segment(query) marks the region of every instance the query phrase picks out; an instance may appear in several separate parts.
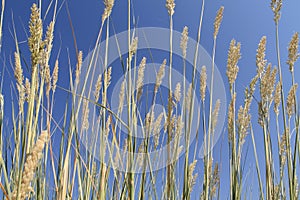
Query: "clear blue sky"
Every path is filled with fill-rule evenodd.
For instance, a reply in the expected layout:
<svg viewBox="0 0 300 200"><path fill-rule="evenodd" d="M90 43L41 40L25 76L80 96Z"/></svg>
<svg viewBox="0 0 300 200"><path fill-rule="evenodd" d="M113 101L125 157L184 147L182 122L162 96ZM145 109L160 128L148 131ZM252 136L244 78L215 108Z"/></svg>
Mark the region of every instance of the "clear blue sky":
<svg viewBox="0 0 300 200"><path fill-rule="evenodd" d="M269 1L254 0L248 1L240 0L206 1L202 33L201 45L210 53L213 45L213 23L216 12L222 4L225 8L223 21L217 41L216 64L224 79L226 90L230 91L227 82L226 71L227 53L230 41L233 38L242 43L242 58L239 63L239 72L237 81L238 105L242 104L244 88L256 73L255 58L257 44L262 36L267 36L267 53L266 58L276 66L275 41L275 27ZM12 65L15 48L12 34L14 21L20 48L27 62L30 63L26 39L29 32L27 27L30 14L30 7L35 1L28 0L24 1L8 0L6 4L6 9L4 14L3 37L1 56L1 70L5 64L7 69L4 74L4 81L2 92L5 96L5 101L9 102L13 77ZM85 56L94 46L100 25L103 8L102 0L77 1L65 0L68 4L76 36L78 48L83 51ZM67 87L69 82L68 73L68 51L72 63L75 68L76 58L73 40L65 5L63 4L57 18L54 36L54 48L51 60L52 67L61 47L59 58L60 64L59 85ZM287 46L294 32L300 32L300 2L296 0L283 1L282 16L280 22L280 45L284 79L286 83L286 94L289 88L290 80L288 67L285 63L287 56ZM132 0L133 12L137 21L137 27L169 27L169 22L164 0ZM184 26L188 26L191 39L196 39L201 6L202 2L194 0L177 0L174 18L174 30L181 32ZM227 131L223 136L216 146L215 151L216 162L222 157L221 185L221 199L227 198L229 194L228 188L229 184L228 153ZM116 0L112 15L112 20L116 33L127 31L127 1ZM251 139L248 135L244 149L244 153L249 146L245 170L247 186L253 185L254 191L258 191L258 187ZM254 113L252 121L254 125L258 152L263 152L263 134L257 123L257 118ZM60 104L67 95L63 92L58 92L56 98L56 105L63 108L64 104ZM297 61L295 69L296 82L300 74L299 63ZM197 170L198 174L203 174L202 161L200 161ZM56 117L62 116L63 109L54 110ZM52 8L46 18L46 25L52 17ZM42 13L45 15L47 4L45 0ZM257 108L255 101L253 101L252 109L256 112ZM5 107L6 113L11 113L11 107ZM195 192L199 191L200 185L198 181ZM263 155L259 153L260 159L264 159ZM63 1L59 0L60 6Z"/></svg>

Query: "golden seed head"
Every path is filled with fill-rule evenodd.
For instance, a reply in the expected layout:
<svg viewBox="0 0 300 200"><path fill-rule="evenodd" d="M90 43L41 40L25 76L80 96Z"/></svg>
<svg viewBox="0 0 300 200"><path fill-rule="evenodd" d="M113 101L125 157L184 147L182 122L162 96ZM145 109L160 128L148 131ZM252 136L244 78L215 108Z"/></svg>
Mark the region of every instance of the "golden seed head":
<svg viewBox="0 0 300 200"><path fill-rule="evenodd" d="M105 7L104 11L102 15L102 23L111 15L112 9L114 5L114 0L105 0L103 1L105 6Z"/></svg>
<svg viewBox="0 0 300 200"><path fill-rule="evenodd" d="M48 134L47 131L42 131L41 135L40 135L31 151L31 152L26 155L26 159L23 170L22 175L21 187L19 192L19 196L21 199L25 199L32 190L31 186L30 186L35 174L35 171L38 166L39 162L43 155L43 151L45 144L47 141ZM12 195L12 199L17 199L18 193L18 187L16 187L13 192Z"/></svg>
<svg viewBox="0 0 300 200"><path fill-rule="evenodd" d="M274 111L278 117L279 112L279 108L281 100L281 84L282 83L278 82L275 89L274 98Z"/></svg>
<svg viewBox="0 0 300 200"><path fill-rule="evenodd" d="M50 67L47 63L46 65L44 71L46 87L46 94L48 97L51 89L51 78L50 71Z"/></svg>
<svg viewBox="0 0 300 200"><path fill-rule="evenodd" d="M122 82L119 95L119 102L118 113L121 113L123 109L124 102L125 90L126 79L125 78Z"/></svg>
<svg viewBox="0 0 300 200"><path fill-rule="evenodd" d="M281 13L280 13L282 6L282 0L271 0L271 8L274 14L274 20L277 25L279 20L280 19Z"/></svg>
<svg viewBox="0 0 300 200"><path fill-rule="evenodd" d="M100 74L97 79L97 80L94 93L95 102L98 102L100 94L100 92L102 85L102 78L101 74Z"/></svg>
<svg viewBox="0 0 300 200"><path fill-rule="evenodd" d="M219 98L216 102L215 107L212 114L212 123L211 127L212 125L211 129L212 127L212 133L213 133L217 123L219 113L220 105L220 100Z"/></svg>
<svg viewBox="0 0 300 200"><path fill-rule="evenodd" d="M83 55L82 51L79 51L77 58L76 70L75 74L76 72L76 79L75 81L77 85L79 83L79 79L81 71L82 63Z"/></svg>
<svg viewBox="0 0 300 200"><path fill-rule="evenodd" d="M30 98L31 87L30 84L29 79L26 78L25 81L25 93L26 97L25 95L25 100L28 102Z"/></svg>
<svg viewBox="0 0 300 200"><path fill-rule="evenodd" d="M241 58L240 47L241 49L241 44L239 43L236 44L236 41L233 39L232 38L230 45L228 53L227 65L227 69L226 74L228 78L229 83L231 88L236 79L239 69L237 64L240 58Z"/></svg>
<svg viewBox="0 0 300 200"><path fill-rule="evenodd" d="M294 113L295 115L295 109L296 101L295 103L296 92L298 85L299 84L294 84L291 88L288 94L287 99L286 107L288 116L291 117Z"/></svg>
<svg viewBox="0 0 300 200"><path fill-rule="evenodd" d="M164 114L163 111L157 118L155 122L154 123L153 129L154 141L154 149L156 149L159 143L160 134L161 124Z"/></svg>
<svg viewBox="0 0 300 200"><path fill-rule="evenodd" d="M131 61L133 56L135 55L137 50L138 44L138 39L136 36L132 41L130 46L129 59Z"/></svg>
<svg viewBox="0 0 300 200"><path fill-rule="evenodd" d="M104 88L107 89L111 82L111 79L112 67L109 67L106 71L106 73L104 75Z"/></svg>
<svg viewBox="0 0 300 200"><path fill-rule="evenodd" d="M188 178L188 186L189 192L192 192L193 186L195 185L197 177L198 177L198 176L197 172L195 175L194 172L196 167L197 161L198 160L194 160L189 166L188 171L189 172L188 175L189 175Z"/></svg>
<svg viewBox="0 0 300 200"><path fill-rule="evenodd" d="M261 75L264 71L267 61L265 58L266 44L266 36L263 36L260 41L258 45L256 56L256 61L257 71L257 75L258 73L261 78Z"/></svg>
<svg viewBox="0 0 300 200"><path fill-rule="evenodd" d="M219 30L223 17L224 8L225 7L221 6L217 13L214 24L214 38L216 38L218 34Z"/></svg>
<svg viewBox="0 0 300 200"><path fill-rule="evenodd" d="M165 74L166 60L167 59L164 59L162 65L161 65L156 77L156 82L154 91L155 95L157 93L158 89L160 86L162 82L162 80Z"/></svg>
<svg viewBox="0 0 300 200"><path fill-rule="evenodd" d="M166 7L168 11L169 16L173 16L173 15L175 11L174 12L175 7L175 3L174 0L166 0Z"/></svg>
<svg viewBox="0 0 300 200"><path fill-rule="evenodd" d="M176 102L179 102L181 98L181 85L179 81L176 85L176 87L174 93L174 97Z"/></svg>
<svg viewBox="0 0 300 200"><path fill-rule="evenodd" d="M184 59L186 58L187 50L188 34L188 28L189 27L185 26L181 35L181 38L180 47L182 50L182 54Z"/></svg>
<svg viewBox="0 0 300 200"><path fill-rule="evenodd" d="M189 85L188 89L185 99L186 97L185 102L186 109L189 113L191 107L192 97L193 91L193 87L192 83L190 84Z"/></svg>
<svg viewBox="0 0 300 200"><path fill-rule="evenodd" d="M59 63L58 60L56 60L52 76L52 88L53 92L55 92L57 84L58 78Z"/></svg>
<svg viewBox="0 0 300 200"><path fill-rule="evenodd" d="M15 60L15 69L14 74L18 85L22 85L23 83L23 79L24 79L23 75L23 71L21 65L20 57L19 53L15 52L14 54Z"/></svg>
<svg viewBox="0 0 300 200"><path fill-rule="evenodd" d="M274 68L271 72L271 64L269 64L266 69L266 71L263 75L261 79L260 86L260 90L261 98L263 101L264 102L271 102L273 97L272 95L273 93L276 80L277 68Z"/></svg>
<svg viewBox="0 0 300 200"><path fill-rule="evenodd" d="M82 130L87 130L89 127L89 108L88 101L85 97L83 100L83 106L82 110L83 108L82 115Z"/></svg>
<svg viewBox="0 0 300 200"><path fill-rule="evenodd" d="M44 42L47 54L48 59L50 57L50 53L52 49L53 35L54 28L54 24L52 20L47 28L46 34Z"/></svg>
<svg viewBox="0 0 300 200"><path fill-rule="evenodd" d="M42 33L43 35L42 19L41 21L39 10L36 4L33 4L31 8L31 13L29 25L30 36L28 39L29 51L30 49L31 55L32 67L35 67L39 62L41 58L41 51L40 53L42 42Z"/></svg>
<svg viewBox="0 0 300 200"><path fill-rule="evenodd" d="M299 35L297 31L293 36L289 44L288 50L289 54L288 55L288 59L287 64L289 65L289 69L292 73L294 69L294 65L297 60L300 56L300 55L298 51L299 41Z"/></svg>
<svg viewBox="0 0 300 200"><path fill-rule="evenodd" d="M206 66L202 66L202 68L200 74L200 93L202 101L206 100L205 99L205 95L207 82L207 77Z"/></svg>
<svg viewBox="0 0 300 200"><path fill-rule="evenodd" d="M247 102L249 101L246 101L244 107L242 106L241 105L238 111L238 117L237 121L238 129L239 139L242 145L244 142L244 140L247 134L249 128L251 117L251 115L249 113L249 109L250 103Z"/></svg>
<svg viewBox="0 0 300 200"><path fill-rule="evenodd" d="M137 99L139 99L140 98L142 94L142 90L143 86L144 76L146 63L146 59L144 56L139 66L138 71L138 77L136 85L137 95Z"/></svg>

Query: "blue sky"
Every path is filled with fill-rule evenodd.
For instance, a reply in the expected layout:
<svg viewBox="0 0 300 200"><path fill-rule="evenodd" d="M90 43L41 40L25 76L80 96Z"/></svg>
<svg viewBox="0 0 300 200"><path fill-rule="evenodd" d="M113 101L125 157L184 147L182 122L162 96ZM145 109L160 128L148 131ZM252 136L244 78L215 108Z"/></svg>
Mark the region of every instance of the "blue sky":
<svg viewBox="0 0 300 200"><path fill-rule="evenodd" d="M216 12L221 5L225 7L223 20L217 41L217 50L215 63L223 77L226 91L229 91L226 74L227 53L230 41L234 38L242 44L241 52L242 57L239 63L240 70L238 76L236 89L238 94L237 105L242 105L244 88L256 73L255 56L258 42L263 35L267 36L267 48L266 57L273 65L277 65L275 50L275 27L269 1L253 0L249 1L239 0L215 0L206 2L203 23L201 44L206 51L211 54L213 43L213 24ZM54 37L54 47L50 64L54 65L55 60L60 50L59 59L60 63L59 86L67 87L69 82L68 53L73 67L75 67L76 55L65 2L67 2L75 32L78 48L85 56L94 46L100 25L102 12L104 8L101 0L77 1L66 0L58 14ZM26 1L8 0L6 4L6 9L4 14L3 39L1 54L1 69L5 65L7 70L2 74L4 81L2 88L6 102L10 101L13 74L11 62L13 62L13 53L15 49L12 33L14 22L16 29L20 48L27 62L29 61L26 37L29 33L27 26L30 14L30 7L35 1ZM288 66L284 63L287 59L287 46L293 34L300 31L300 2L296 0L288 0L283 2L282 15L279 25L280 43L284 80L287 84L285 89L287 94L291 82ZM137 27L169 27L169 19L164 0L133 0L132 4L134 16L137 22ZM177 0L174 18L174 30L181 32L184 26L189 26L189 36L196 40L201 6L202 2L194 0ZM217 162L222 156L221 187L221 199L228 197L229 191L228 150L227 135L226 130L215 148L215 157ZM111 18L116 34L127 30L127 1L116 0ZM245 174L249 173L247 177L247 187L253 183L253 190L258 191L251 139L248 135L244 149L249 151L245 167ZM257 124L257 116L253 114L252 121L256 137L258 152L263 152L263 137L261 129ZM61 91L56 94L56 105L60 108L64 108L62 103L68 94ZM299 61L295 67L295 73L296 81L300 74ZM46 24L52 19L52 7L45 20ZM63 109L57 109L54 114L59 118L63 114ZM203 168L200 160L197 172L201 175ZM44 1L42 13L45 14L48 2ZM255 101L253 101L252 109L256 112L257 108ZM8 105L4 111L11 114L11 109ZM195 190L195 194L201 186L198 182ZM54 139L60 136L54 134ZM263 160L263 155L258 154ZM59 6L63 3L59 0ZM227 99L229 103L229 94Z"/></svg>

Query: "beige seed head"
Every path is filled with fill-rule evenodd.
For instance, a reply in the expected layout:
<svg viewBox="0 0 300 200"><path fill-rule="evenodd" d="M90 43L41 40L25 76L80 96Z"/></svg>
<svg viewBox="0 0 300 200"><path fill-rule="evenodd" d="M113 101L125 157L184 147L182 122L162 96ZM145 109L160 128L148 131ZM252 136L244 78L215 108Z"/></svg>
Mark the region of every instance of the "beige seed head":
<svg viewBox="0 0 300 200"><path fill-rule="evenodd" d="M282 83L278 82L275 89L274 100L274 111L278 117L279 112L279 108L281 100L281 84Z"/></svg>
<svg viewBox="0 0 300 200"><path fill-rule="evenodd" d="M174 12L175 7L175 3L174 0L166 0L166 7L168 11L169 16L173 16L173 15L175 11Z"/></svg>
<svg viewBox="0 0 300 200"><path fill-rule="evenodd" d="M37 168L39 160L42 159L44 146L47 141L47 137L48 135L47 131L42 131L41 135L40 135L35 144L35 145L29 154L27 154L25 164L24 163L24 168L22 174L22 178L20 191L19 195L20 199L25 199L28 195L28 194L32 189L30 185L34 177L36 168ZM17 199L17 195L18 188L16 187L13 192L12 197L13 200Z"/></svg>
<svg viewBox="0 0 300 200"><path fill-rule="evenodd" d="M101 74L100 74L97 79L97 80L94 93L95 102L98 102L100 94L100 92L102 85L102 78Z"/></svg>
<svg viewBox="0 0 300 200"><path fill-rule="evenodd" d="M241 47L240 43L237 43L236 45L236 41L233 39L232 38L230 45L228 53L227 65L227 69L226 74L228 78L229 83L231 88L234 82L235 82L239 69L237 64L239 60L241 57L240 49Z"/></svg>
<svg viewBox="0 0 300 200"><path fill-rule="evenodd" d="M25 81L25 93L26 97L25 95L25 100L28 102L30 98L31 87L30 84L29 79L26 78Z"/></svg>
<svg viewBox="0 0 300 200"><path fill-rule="evenodd" d="M257 71L257 75L258 73L260 78L261 76L264 71L267 61L265 58L266 44L266 36L263 36L260 41L258 45L256 56L256 61Z"/></svg>
<svg viewBox="0 0 300 200"><path fill-rule="evenodd" d="M205 99L205 95L207 82L207 77L206 66L202 66L202 68L200 74L200 93L202 101L206 100Z"/></svg>
<svg viewBox="0 0 300 200"><path fill-rule="evenodd" d="M32 67L36 67L36 65L40 62L41 56L40 49L41 51L42 39L43 30L42 25L42 21L40 17L40 13L38 8L36 4L33 4L31 8L31 13L29 25L30 36L28 39L29 51L30 49L31 55Z"/></svg>
<svg viewBox="0 0 300 200"><path fill-rule="evenodd" d="M188 180L188 186L189 192L192 192L193 186L195 185L197 177L198 177L198 176L197 172L195 175L194 172L196 167L197 161L198 160L194 160L189 166L188 171L189 172L188 175L189 173Z"/></svg>
<svg viewBox="0 0 300 200"><path fill-rule="evenodd" d="M185 107L186 105L186 109L189 113L191 106L190 108L192 100L193 87L191 83L188 88L188 89L185 99L186 97L185 101L186 103Z"/></svg>
<svg viewBox="0 0 300 200"><path fill-rule="evenodd" d="M138 45L138 39L136 36L132 41L130 46L129 59L131 61L133 56L136 54Z"/></svg>
<svg viewBox="0 0 300 200"><path fill-rule="evenodd" d="M180 47L182 51L183 58L186 59L187 50L188 34L188 28L189 27L185 26L181 35L181 38Z"/></svg>
<svg viewBox="0 0 300 200"><path fill-rule="evenodd" d="M142 89L143 85L144 77L146 62L146 58L144 56L139 66L138 71L138 77L136 85L137 95L137 99L139 99L141 97L142 93Z"/></svg>
<svg viewBox="0 0 300 200"><path fill-rule="evenodd" d="M274 20L277 25L279 20L280 19L281 13L280 13L282 6L282 0L271 0L271 8L274 14Z"/></svg>
<svg viewBox="0 0 300 200"><path fill-rule="evenodd" d="M104 75L104 88L107 89L111 82L111 79L112 67L109 67L106 71Z"/></svg>
<svg viewBox="0 0 300 200"><path fill-rule="evenodd" d="M89 110L88 101L85 97L83 100L83 104L82 119L82 130L87 130L89 127Z"/></svg>
<svg viewBox="0 0 300 200"><path fill-rule="evenodd" d="M266 69L266 71L263 75L261 79L260 88L261 97L264 102L270 102L272 99L273 98L272 93L273 93L276 80L277 68L274 68L271 72L271 68L272 66L273 65L269 64Z"/></svg>
<svg viewBox="0 0 300 200"><path fill-rule="evenodd" d="M288 94L287 99L286 107L288 116L291 117L295 112L295 107L296 101L295 103L296 92L298 85L299 84L294 84L291 88Z"/></svg>
<svg viewBox="0 0 300 200"><path fill-rule="evenodd" d="M121 113L123 109L124 102L125 92L126 81L125 78L122 82L119 95L119 102L118 113Z"/></svg>
<svg viewBox="0 0 300 200"><path fill-rule="evenodd" d="M212 130L212 134L213 133L217 123L219 113L220 105L220 100L219 98L216 102L215 107L213 111L212 118L212 128L211 126Z"/></svg>
<svg viewBox="0 0 300 200"><path fill-rule="evenodd" d="M17 84L22 85L23 83L23 79L24 79L23 75L23 71L21 65L20 57L19 53L15 52L14 54L15 60L15 69L14 73L17 83Z"/></svg>
<svg viewBox="0 0 300 200"><path fill-rule="evenodd" d="M155 87L154 92L156 94L158 90L158 89L160 86L162 82L162 80L165 74L166 60L167 59L164 59L162 65L161 65L159 70L157 74Z"/></svg>
<svg viewBox="0 0 300 200"><path fill-rule="evenodd" d="M83 56L82 51L79 51L77 59L76 70L76 79L75 81L77 85L79 82L80 72L81 74L82 60Z"/></svg>
<svg viewBox="0 0 300 200"><path fill-rule="evenodd" d="M105 20L111 15L112 9L114 5L114 0L103 0L105 7L104 11L102 15L102 22L103 24Z"/></svg>
<svg viewBox="0 0 300 200"><path fill-rule="evenodd" d="M223 17L224 8L225 7L221 6L217 13L214 24L214 38L216 38L218 34L219 30Z"/></svg>
<svg viewBox="0 0 300 200"><path fill-rule="evenodd" d="M46 94L48 97L51 89L51 78L50 71L50 67L47 63L44 70L45 76L46 90Z"/></svg>
<svg viewBox="0 0 300 200"><path fill-rule="evenodd" d="M154 141L154 149L156 149L159 143L160 134L161 124L164 114L163 111L157 118L154 123L153 129Z"/></svg>
<svg viewBox="0 0 300 200"><path fill-rule="evenodd" d="M56 60L52 76L52 88L53 92L55 92L57 84L58 78L59 63L58 60Z"/></svg>
<svg viewBox="0 0 300 200"><path fill-rule="evenodd" d="M176 87L174 93L174 97L176 102L178 103L180 101L181 97L181 85L179 81L176 85Z"/></svg>
<svg viewBox="0 0 300 200"><path fill-rule="evenodd" d="M293 36L289 44L288 50L289 54L288 55L288 59L287 64L289 65L289 69L292 73L294 69L294 65L297 60L298 59L300 55L298 51L299 41L299 35L297 31Z"/></svg>

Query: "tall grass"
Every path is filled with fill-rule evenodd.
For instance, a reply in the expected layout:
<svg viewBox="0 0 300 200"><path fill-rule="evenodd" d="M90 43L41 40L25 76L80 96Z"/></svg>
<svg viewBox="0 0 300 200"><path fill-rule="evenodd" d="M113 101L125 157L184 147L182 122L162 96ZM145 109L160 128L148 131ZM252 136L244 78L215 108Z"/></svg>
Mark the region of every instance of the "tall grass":
<svg viewBox="0 0 300 200"><path fill-rule="evenodd" d="M244 145L247 139L252 143L259 190L259 199L299 199L298 165L300 156L299 119L297 100L297 86L294 65L300 55L298 51L299 36L296 32L289 43L287 63L291 76L291 83L284 82L279 45L279 23L282 4L281 0L271 0L271 8L274 14L276 40L277 68L266 61L266 47L267 39L264 35L259 42L256 57L257 72L246 88L244 94L237 94L236 87L239 69L238 64L241 57L241 44L233 39L229 45L226 74L228 79L230 98L227 114L227 133L229 153L229 180L220 183L221 165L214 160L214 140L220 106L224 106L220 100L213 102L215 78L215 59L217 55L217 40L224 13L223 5L217 12L214 24L211 74L207 74L207 65L201 68L200 79L197 75L198 58L205 4L203 0L200 13L197 39L192 74L187 74L188 27L184 27L180 44L173 43L175 6L174 0L166 0L166 10L169 16L169 57L164 59L156 75L156 80L153 91L144 86L145 69L152 58L139 58L138 41L135 30L132 26L132 1L127 0L127 24L128 28L127 43L128 53L119 57L124 71L124 76L119 93L119 104L116 112L112 111L108 99L111 81L114 79L113 66L109 66L108 60L110 47L109 38L111 30L111 15L115 3L114 0L104 0L104 8L96 42L86 69L82 72L84 53L76 49L76 67L69 66L69 88L64 88L59 85L59 58L51 67L53 37L57 12L57 0L54 4L53 18L45 30L41 14L41 3L32 5L29 27L28 47L30 51L30 74L23 73L25 63L21 58L16 31L14 30L15 47L13 68L15 77L14 90L17 97L13 102L11 114L4 113L4 106L9 106L0 93L0 187L2 199L45 199L49 198L62 199L191 199L193 193L195 198L208 200L226 198L218 193L221 184L229 184L229 199L242 199L246 193L245 174L242 162L245 158ZM182 69L184 77L192 77L191 84L187 85L185 81L176 83L176 87L172 89L174 80L172 73L174 60L173 50L175 45L180 45L182 52ZM159 171L154 171L149 153L159 149L167 144L167 167ZM167 75L168 82L167 113L156 113L154 108L163 89L161 85L164 78L166 66L170 68ZM57 108L54 102L57 89L69 94L62 119L55 119L54 114ZM82 138L86 137L89 132L98 133L92 138L93 144L83 150L81 146ZM102 68L103 74L95 74L100 49L105 50ZM197 160L199 136L203 138L203 160ZM256 144L257 138L263 138L263 156L258 154ZM253 130L253 114L259 115L260 130ZM6 153L3 136L9 140L11 148L11 156ZM59 148L54 150L53 133L60 136ZM195 145L190 146L192 132L197 132ZM200 108L195 108L195 96L200 96L201 101ZM12 120L12 127L4 127L3 119ZM0 23L2 29L5 0L3 0ZM237 97L244 95L244 102L238 108ZM142 97L151 98L150 105L143 105ZM138 110L141 106L150 111L141 116ZM124 126L128 135L124 138L118 126ZM139 125L144 138L140 139L136 137ZM288 95L284 95L284 84L290 84ZM192 124L194 120L198 120L197 130L193 130ZM259 90L259 99L255 98L255 88ZM140 174L133 171L138 166L142 169ZM258 103L258 111L253 110L252 105ZM100 46L101 39L106 39L105 46ZM195 109L199 110L199 116L192 115ZM127 120L123 121L122 116L126 110ZM270 127L276 123L276 134ZM183 162L177 157L181 152L183 156ZM292 132L296 132L296 137L292 141ZM180 140L184 140L184 147L180 145ZM122 166L123 170L119 171L116 166ZM127 152L124 159L122 151ZM207 86L211 94L207 95ZM183 105L178 104L183 98ZM0 30L0 46L2 37ZM210 83L206 82L210 75ZM205 108L207 100L209 107ZM196 183L198 188L193 190Z"/></svg>

